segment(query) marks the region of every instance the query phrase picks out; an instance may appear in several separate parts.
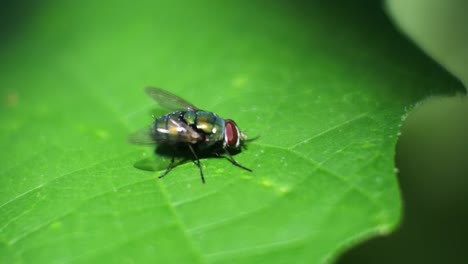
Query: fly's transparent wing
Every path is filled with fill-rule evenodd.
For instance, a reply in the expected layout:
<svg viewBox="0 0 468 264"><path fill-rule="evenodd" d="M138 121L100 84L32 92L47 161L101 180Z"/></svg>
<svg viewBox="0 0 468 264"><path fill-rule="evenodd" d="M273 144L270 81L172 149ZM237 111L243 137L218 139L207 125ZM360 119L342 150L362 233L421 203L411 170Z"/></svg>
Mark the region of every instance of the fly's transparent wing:
<svg viewBox="0 0 468 264"><path fill-rule="evenodd" d="M151 87L146 87L145 92L160 105L165 108L173 111L178 110L192 110L197 111L198 109L197 107L183 99L169 92L159 88Z"/></svg>
<svg viewBox="0 0 468 264"><path fill-rule="evenodd" d="M133 133L128 137L128 141L133 144L139 145L143 145L156 144L156 142L151 136L151 127L145 127L147 128L143 128Z"/></svg>

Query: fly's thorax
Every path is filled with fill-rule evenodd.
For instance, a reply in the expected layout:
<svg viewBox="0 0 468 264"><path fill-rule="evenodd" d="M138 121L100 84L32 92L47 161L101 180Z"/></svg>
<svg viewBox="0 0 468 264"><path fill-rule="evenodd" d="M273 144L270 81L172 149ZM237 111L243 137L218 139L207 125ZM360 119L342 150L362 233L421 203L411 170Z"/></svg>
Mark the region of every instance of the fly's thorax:
<svg viewBox="0 0 468 264"><path fill-rule="evenodd" d="M211 112L203 111L196 111L195 114L195 119L193 119L193 123L197 130L205 135L205 142L209 147L217 142L222 141L224 137L224 128L225 126L224 119ZM189 116L192 117L192 114Z"/></svg>
<svg viewBox="0 0 468 264"><path fill-rule="evenodd" d="M183 113L183 118L188 125L193 126L195 124L197 117L196 111L187 111Z"/></svg>
<svg viewBox="0 0 468 264"><path fill-rule="evenodd" d="M220 128L216 126L219 126L224 125L224 121L212 112L201 111L197 111L196 114L195 124L197 129L207 134L214 134L218 132Z"/></svg>

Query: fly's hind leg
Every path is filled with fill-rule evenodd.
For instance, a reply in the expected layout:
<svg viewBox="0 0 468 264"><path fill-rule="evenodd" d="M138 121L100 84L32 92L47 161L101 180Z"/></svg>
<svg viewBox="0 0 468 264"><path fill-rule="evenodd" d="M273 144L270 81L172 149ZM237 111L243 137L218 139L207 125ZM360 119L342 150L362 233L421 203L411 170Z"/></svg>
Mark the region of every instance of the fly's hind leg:
<svg viewBox="0 0 468 264"><path fill-rule="evenodd" d="M246 167L245 167L237 162L232 156L226 148L224 148L225 153L226 153L228 158L232 164L238 167L248 171L251 172L252 172L252 170Z"/></svg>
<svg viewBox="0 0 468 264"><path fill-rule="evenodd" d="M205 182L205 181L203 173L201 164L199 159L196 153L191 144L188 144L188 146L193 155L195 159L194 161L197 166L198 167L200 172L201 178L203 185Z"/></svg>
<svg viewBox="0 0 468 264"><path fill-rule="evenodd" d="M175 155L176 151L174 149L173 154L171 160L168 166L163 174L158 177L158 178L162 178L168 174L172 169L174 164Z"/></svg>

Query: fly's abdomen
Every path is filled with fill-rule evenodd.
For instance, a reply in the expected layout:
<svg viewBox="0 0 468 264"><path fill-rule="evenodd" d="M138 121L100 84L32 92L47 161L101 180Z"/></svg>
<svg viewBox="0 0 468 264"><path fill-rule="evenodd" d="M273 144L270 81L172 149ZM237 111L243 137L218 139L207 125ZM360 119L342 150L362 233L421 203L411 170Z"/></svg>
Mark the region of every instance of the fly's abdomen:
<svg viewBox="0 0 468 264"><path fill-rule="evenodd" d="M160 117L156 119L153 125L151 135L156 142L160 144L165 144L188 143L194 144L202 139L201 135L189 126L183 119L184 112L177 111Z"/></svg>

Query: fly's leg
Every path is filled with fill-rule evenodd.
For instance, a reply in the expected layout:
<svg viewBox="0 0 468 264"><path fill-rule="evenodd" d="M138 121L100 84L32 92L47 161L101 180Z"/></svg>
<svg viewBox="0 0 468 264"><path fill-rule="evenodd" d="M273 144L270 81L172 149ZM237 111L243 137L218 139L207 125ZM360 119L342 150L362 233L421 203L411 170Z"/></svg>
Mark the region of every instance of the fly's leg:
<svg viewBox="0 0 468 264"><path fill-rule="evenodd" d="M174 150L171 160L168 166L163 174L158 177L159 178L163 178L165 176L172 170L174 162L175 156L175 150Z"/></svg>
<svg viewBox="0 0 468 264"><path fill-rule="evenodd" d="M236 161L228 151L225 147L224 149L225 153L227 154L228 158L232 164L236 166L241 168L250 172L252 172L252 170L243 166Z"/></svg>
<svg viewBox="0 0 468 264"><path fill-rule="evenodd" d="M188 144L188 146L193 155L195 159L195 161L194 161L198 168L199 168L201 177L202 183L205 184L205 181L203 173L202 168L200 161L191 144Z"/></svg>

